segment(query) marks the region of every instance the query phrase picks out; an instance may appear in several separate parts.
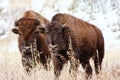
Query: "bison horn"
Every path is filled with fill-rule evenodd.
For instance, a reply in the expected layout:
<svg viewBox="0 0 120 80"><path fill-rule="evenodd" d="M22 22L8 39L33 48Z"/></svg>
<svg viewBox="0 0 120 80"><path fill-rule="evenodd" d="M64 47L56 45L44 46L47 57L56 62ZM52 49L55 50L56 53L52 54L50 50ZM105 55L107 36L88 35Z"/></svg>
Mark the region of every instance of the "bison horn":
<svg viewBox="0 0 120 80"><path fill-rule="evenodd" d="M63 27L67 26L66 25L66 24L67 23L63 24Z"/></svg>
<svg viewBox="0 0 120 80"><path fill-rule="evenodd" d="M45 25L41 23L42 27L46 26Z"/></svg>
<svg viewBox="0 0 120 80"><path fill-rule="evenodd" d="M15 26L18 26L18 22L16 18L15 21Z"/></svg>

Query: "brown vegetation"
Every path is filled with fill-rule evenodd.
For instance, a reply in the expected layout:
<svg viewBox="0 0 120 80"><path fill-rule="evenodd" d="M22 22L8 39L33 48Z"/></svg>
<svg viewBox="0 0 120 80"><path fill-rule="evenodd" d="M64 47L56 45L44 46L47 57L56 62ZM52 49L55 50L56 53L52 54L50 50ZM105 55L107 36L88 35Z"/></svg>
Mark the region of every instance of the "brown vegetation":
<svg viewBox="0 0 120 80"><path fill-rule="evenodd" d="M28 75L25 73L20 60L21 58L21 57L20 53L15 51L11 52L10 52L6 50L2 52L0 50L0 80L52 80L54 79L54 75L53 68L50 69L50 71L46 71L42 68L38 67L37 68L32 70L30 75ZM105 57L103 61L103 63L102 74L96 75L94 71L92 78L90 79L92 80L119 80L120 78L120 66L119 61L120 63L120 57L119 55L120 51L113 51L115 52L108 51L107 53L106 51ZM70 65L65 65L62 71L62 73L60 77L60 80L74 80L74 76L72 76L69 74L68 74ZM84 80L84 71L80 65L78 72L77 73L77 80ZM92 65L93 68L93 63L91 63Z"/></svg>

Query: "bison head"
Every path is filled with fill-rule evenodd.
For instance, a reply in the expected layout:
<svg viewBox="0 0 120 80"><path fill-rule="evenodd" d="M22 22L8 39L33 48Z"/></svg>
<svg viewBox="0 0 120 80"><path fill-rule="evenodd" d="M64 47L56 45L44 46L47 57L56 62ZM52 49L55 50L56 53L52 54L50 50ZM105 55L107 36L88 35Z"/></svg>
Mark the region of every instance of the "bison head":
<svg viewBox="0 0 120 80"><path fill-rule="evenodd" d="M48 45L48 49L49 47L50 52L55 53L57 52L58 54L60 50L61 51L69 49L68 48L69 35L68 37L69 34L67 33L71 30L69 28L65 26L58 22L53 21L53 22L50 23L45 26L45 28L40 28L41 31L40 32L45 34L46 42Z"/></svg>
<svg viewBox="0 0 120 80"><path fill-rule="evenodd" d="M39 33L38 29L38 25L40 25L40 22L36 19L24 18L22 18L17 21L15 21L15 26L17 26L13 29L12 30L13 33L18 34L19 34L21 43L22 43L22 46L19 47L21 48L23 52L27 54L28 53L30 53L30 47L31 45L34 41L34 37Z"/></svg>

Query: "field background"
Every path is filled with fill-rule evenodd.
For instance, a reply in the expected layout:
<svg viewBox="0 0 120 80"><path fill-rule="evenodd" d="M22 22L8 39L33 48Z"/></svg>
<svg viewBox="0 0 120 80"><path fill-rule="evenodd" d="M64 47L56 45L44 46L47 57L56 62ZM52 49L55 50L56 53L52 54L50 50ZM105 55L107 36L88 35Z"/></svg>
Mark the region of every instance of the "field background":
<svg viewBox="0 0 120 80"><path fill-rule="evenodd" d="M54 80L53 67L48 72L43 69L42 67L38 66L36 69L32 70L31 74L29 76L25 73L21 63L21 56L18 49L17 42L17 35L13 34L10 30L14 27L14 23L15 19L19 19L23 13L27 10L33 10L39 13L48 19L51 20L52 16L57 13L59 12L64 13L68 13L86 21L87 21L99 27L103 33L105 40L105 56L103 62L102 73L99 75L95 75L95 73L93 70L93 76L91 80L120 80L120 5L120 0L68 0L19 0L0 0L0 80ZM60 80L74 80L74 76L68 73L69 69L69 62L67 66L66 64L65 66L60 77ZM79 69L77 73L77 80L84 80L85 75L84 71L80 65ZM92 60L91 59L91 64L93 68L94 66ZM51 65L52 67L52 62Z"/></svg>

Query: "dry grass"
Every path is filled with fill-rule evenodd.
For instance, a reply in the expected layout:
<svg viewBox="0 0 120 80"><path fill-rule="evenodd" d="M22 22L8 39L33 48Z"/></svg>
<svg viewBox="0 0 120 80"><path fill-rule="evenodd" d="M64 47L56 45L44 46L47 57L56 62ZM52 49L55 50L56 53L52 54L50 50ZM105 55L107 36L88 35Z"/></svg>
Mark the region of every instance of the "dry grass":
<svg viewBox="0 0 120 80"><path fill-rule="evenodd" d="M52 68L51 67L50 71L45 71L42 67L38 66L36 67L38 68L33 69L31 73L29 74L31 75L27 75L24 70L21 63L21 57L20 53L16 50L17 51L9 51L5 50L5 51L0 52L0 80L54 80L53 66L51 64ZM94 71L93 70L93 75L91 80L120 80L120 66L119 61L120 63L120 57L119 53L120 53L119 51L107 51L104 58L102 71L101 74L97 75L96 76ZM69 62L67 66L66 64L65 66L60 77L60 80L74 80L75 78L74 76L69 74ZM77 80L84 80L85 75L84 71L80 65L79 70L77 73ZM90 64L92 64L92 68L93 67L93 63ZM92 60L90 61L92 62Z"/></svg>
<svg viewBox="0 0 120 80"><path fill-rule="evenodd" d="M16 35L16 39L14 34L10 34L9 37L10 38L0 40L0 80L54 80L54 75L52 63L51 62L52 69L51 67L50 71L46 71L41 67L39 66L31 71L30 75L27 75L22 66L21 61L21 56L17 48L15 47L17 47L16 42L15 44L14 41L17 41L17 37ZM97 75L96 75L94 70L93 71L93 75L91 80L120 80L120 54L119 56L120 51L114 51L114 48L113 50L105 52L105 56L104 57L102 70L101 74ZM60 80L75 80L75 76L74 75L70 75L69 72L69 62L67 66L66 64L65 66L61 73L62 73L60 77ZM79 69L77 73L77 80L85 80L85 74L83 69L80 64ZM91 59L91 64L94 69L94 67L92 60ZM14 44L11 43L13 42L14 43ZM14 35L14 39L13 37ZM9 45L8 43L9 41Z"/></svg>

